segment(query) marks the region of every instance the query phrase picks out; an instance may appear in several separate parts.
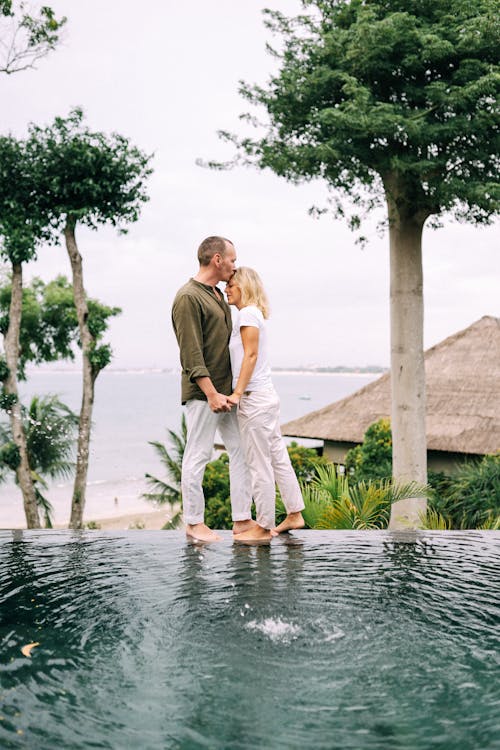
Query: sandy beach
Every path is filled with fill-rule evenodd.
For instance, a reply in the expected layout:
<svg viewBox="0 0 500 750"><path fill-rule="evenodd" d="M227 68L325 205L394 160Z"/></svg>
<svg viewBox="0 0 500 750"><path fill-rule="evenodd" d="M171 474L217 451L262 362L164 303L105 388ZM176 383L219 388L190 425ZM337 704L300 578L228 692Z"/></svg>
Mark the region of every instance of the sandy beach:
<svg viewBox="0 0 500 750"><path fill-rule="evenodd" d="M86 518L84 521L85 529L92 530L92 527L97 530L161 530L172 515L166 510L157 510L151 511L141 512L119 515L111 517L91 519ZM16 529L20 528L25 529L27 525L14 523L10 525L3 524L0 528L7 529ZM53 528L57 530L68 529L67 524L54 524ZM88 529L88 524L91 524L91 528Z"/></svg>
<svg viewBox="0 0 500 750"><path fill-rule="evenodd" d="M167 509L161 510L150 511L127 514L105 518L87 519L84 522L87 529L89 523L95 523L95 528L101 530L160 530L171 517L171 513ZM64 525L55 525L54 528L60 529L68 527Z"/></svg>

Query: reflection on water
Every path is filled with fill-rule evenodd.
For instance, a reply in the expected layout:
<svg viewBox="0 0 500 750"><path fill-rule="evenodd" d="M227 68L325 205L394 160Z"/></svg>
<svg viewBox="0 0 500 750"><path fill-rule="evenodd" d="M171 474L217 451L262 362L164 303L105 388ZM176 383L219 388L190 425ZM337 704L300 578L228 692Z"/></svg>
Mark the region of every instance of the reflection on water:
<svg viewBox="0 0 500 750"><path fill-rule="evenodd" d="M444 750L496 748L500 734L498 655L500 535L493 532L393 534L386 532L303 532L281 538L269 546L234 545L228 531L217 546L188 544L180 532L63 532L0 532L0 747L10 748L172 748L351 748L355 750L425 748ZM21 646L38 641L30 659L21 654Z"/></svg>

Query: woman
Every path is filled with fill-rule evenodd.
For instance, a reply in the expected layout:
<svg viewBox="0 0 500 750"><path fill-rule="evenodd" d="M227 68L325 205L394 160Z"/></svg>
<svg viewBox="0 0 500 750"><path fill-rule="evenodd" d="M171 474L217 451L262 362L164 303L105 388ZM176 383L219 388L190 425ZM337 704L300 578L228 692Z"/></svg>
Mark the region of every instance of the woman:
<svg viewBox="0 0 500 750"><path fill-rule="evenodd" d="M252 268L242 267L237 269L226 286L227 302L239 309L235 319L229 345L233 378L233 393L228 398L229 403L236 404L241 437L252 484L252 493L256 508L256 525L245 532L235 535L235 539L243 541L268 540L280 532L303 527L304 521L301 512L304 506L300 488L280 431L280 408L278 396L272 384L270 366L268 360L266 326L265 321L268 317L268 302L260 277ZM277 482L288 516L275 530L275 486Z"/></svg>

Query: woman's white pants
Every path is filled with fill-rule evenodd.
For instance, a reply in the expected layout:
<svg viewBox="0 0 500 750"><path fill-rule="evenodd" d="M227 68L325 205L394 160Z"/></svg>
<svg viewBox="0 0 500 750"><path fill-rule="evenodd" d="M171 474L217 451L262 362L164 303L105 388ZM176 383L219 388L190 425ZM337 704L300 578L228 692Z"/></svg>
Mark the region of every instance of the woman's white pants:
<svg viewBox="0 0 500 750"><path fill-rule="evenodd" d="M189 524L203 523L205 504L202 483L206 465L212 458L216 429L219 431L229 456L230 491L233 522L251 518L251 483L240 438L236 410L224 413L214 413L205 400L191 399L186 404L187 440L183 458L181 483L184 523Z"/></svg>
<svg viewBox="0 0 500 750"><path fill-rule="evenodd" d="M280 402L275 389L271 386L264 390L252 391L241 397L238 407L238 420L241 438L251 479L253 497L256 508L256 519L259 525L266 529L274 528L275 524L275 487L277 483L284 504L288 513L302 511L304 504L299 485L280 431Z"/></svg>

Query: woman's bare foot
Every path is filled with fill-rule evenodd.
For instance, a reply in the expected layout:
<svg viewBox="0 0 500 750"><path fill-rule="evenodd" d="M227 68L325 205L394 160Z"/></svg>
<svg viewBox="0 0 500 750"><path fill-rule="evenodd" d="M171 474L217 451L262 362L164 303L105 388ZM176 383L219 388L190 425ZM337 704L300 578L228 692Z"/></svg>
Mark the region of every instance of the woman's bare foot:
<svg viewBox="0 0 500 750"><path fill-rule="evenodd" d="M274 530L278 533L286 532L290 530L299 529L303 528L306 525L301 512L295 512L293 513L289 513L287 516Z"/></svg>
<svg viewBox="0 0 500 750"><path fill-rule="evenodd" d="M203 523L199 523L197 524L188 524L186 527L186 535L190 538L197 540L197 541L210 542L220 541L221 537L218 535L205 524Z"/></svg>
<svg viewBox="0 0 500 750"><path fill-rule="evenodd" d="M270 541L276 534L272 534L270 530L266 529L256 523L253 527L246 531L234 535L234 540L243 542L264 541Z"/></svg>
<svg viewBox="0 0 500 750"><path fill-rule="evenodd" d="M233 522L233 528L232 530L234 535L243 533L252 529L258 526L257 522L252 519L247 519L249 520L237 521Z"/></svg>

